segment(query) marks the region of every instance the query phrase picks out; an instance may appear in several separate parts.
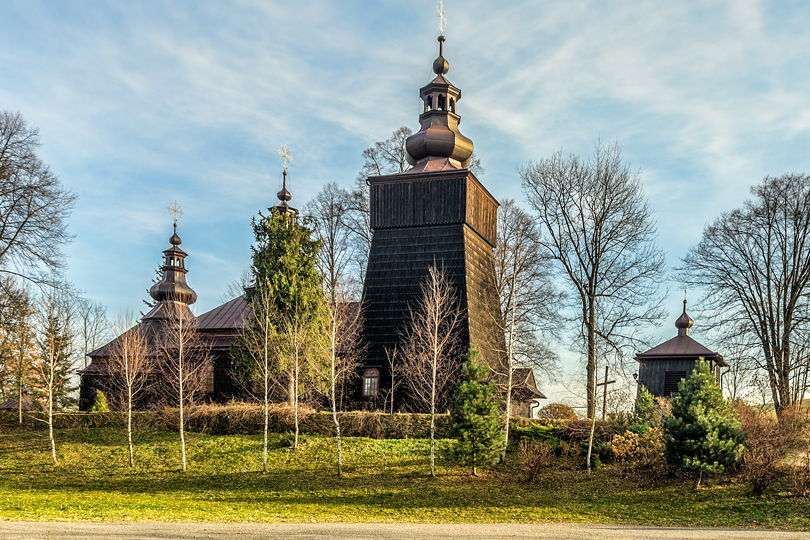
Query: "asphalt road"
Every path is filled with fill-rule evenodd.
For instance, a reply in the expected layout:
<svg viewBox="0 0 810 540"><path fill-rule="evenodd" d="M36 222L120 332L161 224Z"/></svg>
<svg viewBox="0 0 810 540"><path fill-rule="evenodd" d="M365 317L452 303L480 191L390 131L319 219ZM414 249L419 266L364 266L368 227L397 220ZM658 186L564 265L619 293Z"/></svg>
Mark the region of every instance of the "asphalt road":
<svg viewBox="0 0 810 540"><path fill-rule="evenodd" d="M358 539L396 539L405 538L409 540L450 538L457 539L520 539L529 538L574 540L595 539L764 539L777 539L810 538L810 533L801 532L728 529L653 528L647 527L567 523L563 524L377 524L370 523L356 524L339 523L335 524L217 524L134 522L122 523L53 522L0 522L0 539L77 539L90 538L113 539L252 539L282 538L303 539L345 538Z"/></svg>

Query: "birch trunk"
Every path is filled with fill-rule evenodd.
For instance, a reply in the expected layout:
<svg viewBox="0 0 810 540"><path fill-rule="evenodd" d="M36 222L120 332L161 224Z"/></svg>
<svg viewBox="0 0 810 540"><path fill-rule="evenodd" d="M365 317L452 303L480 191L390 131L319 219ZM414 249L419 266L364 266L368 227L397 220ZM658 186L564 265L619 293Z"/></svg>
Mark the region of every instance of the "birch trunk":
<svg viewBox="0 0 810 540"><path fill-rule="evenodd" d="M293 393L294 407L294 443L293 448L297 450L299 443L299 406L298 391L300 371L298 347L296 345L294 355L294 363Z"/></svg>
<svg viewBox="0 0 810 540"><path fill-rule="evenodd" d="M53 429L53 383L49 384L48 411L48 420L49 438L52 462L55 466L58 462L57 458L55 441ZM52 378L54 375L52 372Z"/></svg>
<svg viewBox="0 0 810 540"><path fill-rule="evenodd" d="M133 402L132 391L130 387L128 390L127 401L128 405L127 410L127 433L129 456L129 464L130 468L134 468L134 452L132 436L132 418Z"/></svg>
<svg viewBox="0 0 810 540"><path fill-rule="evenodd" d="M181 339L179 344L178 357L178 368L179 418L179 431L181 447L181 467L184 473L187 469L186 445L184 423L185 418L184 403L185 398L184 391L184 357L184 344ZM181 317L179 320L180 328L180 334L182 337L183 329L183 321Z"/></svg>

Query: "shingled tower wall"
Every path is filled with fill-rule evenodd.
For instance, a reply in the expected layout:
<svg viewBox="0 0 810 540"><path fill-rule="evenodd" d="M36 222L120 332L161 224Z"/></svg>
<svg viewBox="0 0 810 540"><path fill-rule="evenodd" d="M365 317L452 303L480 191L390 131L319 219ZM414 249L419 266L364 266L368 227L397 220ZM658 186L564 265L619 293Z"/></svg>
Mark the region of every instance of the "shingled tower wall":
<svg viewBox="0 0 810 540"><path fill-rule="evenodd" d="M364 313L367 350L366 360L361 368L361 396L363 372L375 368L380 372L379 388L388 389L390 378L385 350L399 344L410 319L410 310L417 307L421 295L420 286L432 265L442 268L452 282L463 313L463 324L459 336L465 350L472 342L478 347L484 360L491 365L502 365L504 342L502 328L497 322L499 310L495 279L494 254L498 203L467 167L472 154L472 142L458 132L459 115L455 111L462 92L443 77L449 67L442 55L440 36L440 54L433 66L437 77L419 92L426 108L420 117L421 129L407 141L408 158L413 167L404 173L369 178L372 241L364 287ZM413 409L400 400L396 407ZM398 397L408 399L404 388Z"/></svg>

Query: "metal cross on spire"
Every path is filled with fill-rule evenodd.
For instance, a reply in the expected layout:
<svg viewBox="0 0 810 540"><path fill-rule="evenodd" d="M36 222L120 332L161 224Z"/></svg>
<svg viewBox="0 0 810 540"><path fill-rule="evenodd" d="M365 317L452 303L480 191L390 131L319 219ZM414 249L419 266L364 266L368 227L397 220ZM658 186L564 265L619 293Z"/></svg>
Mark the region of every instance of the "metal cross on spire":
<svg viewBox="0 0 810 540"><path fill-rule="evenodd" d="M445 30L446 26L446 22L445 13L443 5L443 0L436 0L436 11L438 16L439 22L439 34L444 35Z"/></svg>
<svg viewBox="0 0 810 540"><path fill-rule="evenodd" d="M278 153L282 160L282 165L285 172L286 172L289 163L293 158L289 152L286 143L279 148Z"/></svg>
<svg viewBox="0 0 810 540"><path fill-rule="evenodd" d="M176 225L179 219L184 213L180 208L177 201L173 201L171 205L167 209L171 214L173 219L173 223Z"/></svg>

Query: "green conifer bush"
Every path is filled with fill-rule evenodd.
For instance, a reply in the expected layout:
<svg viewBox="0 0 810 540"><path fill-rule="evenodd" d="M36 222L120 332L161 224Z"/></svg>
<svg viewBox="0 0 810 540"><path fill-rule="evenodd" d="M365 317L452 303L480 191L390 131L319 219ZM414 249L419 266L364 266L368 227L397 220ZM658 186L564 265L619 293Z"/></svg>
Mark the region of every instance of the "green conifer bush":
<svg viewBox="0 0 810 540"><path fill-rule="evenodd" d="M740 460L744 450L743 441L745 437L738 420L732 412L729 403L724 400L721 390L708 362L700 358L697 366L689 378L680 382L677 393L672 396L672 414L664 420L667 461L681 469L695 473L695 488L699 487L704 473L711 474L722 473L726 468Z"/></svg>
<svg viewBox="0 0 810 540"><path fill-rule="evenodd" d="M451 433L457 440L456 455L462 462L471 466L473 476L477 475L477 466L492 464L496 462L504 447L503 423L499 409L495 384L487 381L488 368L479 361L477 349L471 348L467 360L462 368L462 379L457 388L450 416L451 426Z"/></svg>
<svg viewBox="0 0 810 540"><path fill-rule="evenodd" d="M104 393L100 390L96 390L95 398L92 407L90 408L90 412L108 412L110 411L106 397Z"/></svg>

